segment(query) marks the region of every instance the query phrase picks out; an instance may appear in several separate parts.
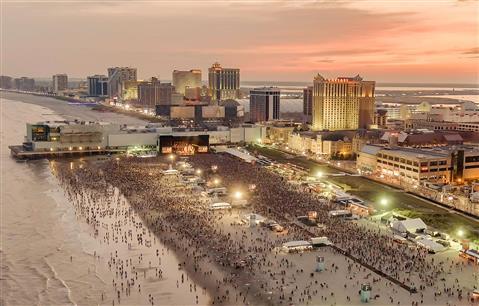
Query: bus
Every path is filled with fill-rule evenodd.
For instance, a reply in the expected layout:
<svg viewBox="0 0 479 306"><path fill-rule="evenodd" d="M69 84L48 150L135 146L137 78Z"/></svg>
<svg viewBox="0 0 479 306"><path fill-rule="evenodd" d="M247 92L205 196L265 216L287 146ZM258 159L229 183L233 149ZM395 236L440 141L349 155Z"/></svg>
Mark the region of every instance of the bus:
<svg viewBox="0 0 479 306"><path fill-rule="evenodd" d="M333 210L328 212L328 216L335 218L335 217L340 218L351 218L353 216L351 212L347 210Z"/></svg>
<svg viewBox="0 0 479 306"><path fill-rule="evenodd" d="M218 210L231 209L231 205L229 203L223 202L218 202L220 203L216 203L210 204L209 209L212 210Z"/></svg>
<svg viewBox="0 0 479 306"><path fill-rule="evenodd" d="M211 196L216 195L223 196L227 195L227 188L223 187L219 187L215 188L208 188L205 192L207 196Z"/></svg>

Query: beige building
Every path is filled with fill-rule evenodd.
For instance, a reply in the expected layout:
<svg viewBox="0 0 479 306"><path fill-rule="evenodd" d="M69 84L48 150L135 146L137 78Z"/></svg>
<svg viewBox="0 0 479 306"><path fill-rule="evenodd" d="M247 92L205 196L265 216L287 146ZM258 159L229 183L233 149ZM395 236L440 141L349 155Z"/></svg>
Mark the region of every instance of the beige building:
<svg viewBox="0 0 479 306"><path fill-rule="evenodd" d="M355 130L361 128L367 128L373 123L374 115L374 101L375 81L364 81L359 75L353 78L349 78L342 77L335 79L325 79L319 74L314 78L313 85L312 129L316 131L325 130L335 131L336 130Z"/></svg>
<svg viewBox="0 0 479 306"><path fill-rule="evenodd" d="M186 89L185 87L185 93L184 95L185 99L189 100L190 101L200 101L201 99L202 93L202 89L201 87L197 87L191 88L187 87Z"/></svg>
<svg viewBox="0 0 479 306"><path fill-rule="evenodd" d="M156 105L172 105L172 98L174 91L174 87L169 83L162 83L156 78L151 78L151 81L145 82L141 82L138 86L138 101L140 105L147 108L154 109Z"/></svg>
<svg viewBox="0 0 479 306"><path fill-rule="evenodd" d="M345 135L340 135L328 133L302 132L293 132L289 134L288 145L290 148L299 152L310 153L317 155L320 155L326 158L348 158L352 156L353 150L352 152L353 144L351 138Z"/></svg>
<svg viewBox="0 0 479 306"><path fill-rule="evenodd" d="M209 89L211 93L211 101L219 101L229 99L235 99L239 98L240 78L240 69L232 68L224 68L218 63L214 63L208 70L208 75Z"/></svg>
<svg viewBox="0 0 479 306"><path fill-rule="evenodd" d="M138 99L138 86L144 82L142 81L124 81L123 84L122 88L123 92L122 94L123 100L127 101L136 100Z"/></svg>
<svg viewBox="0 0 479 306"><path fill-rule="evenodd" d="M288 141L289 137L294 130L296 128L293 126L283 125L285 126L274 126L268 127L268 139L272 142L284 143Z"/></svg>
<svg viewBox="0 0 479 306"><path fill-rule="evenodd" d="M443 183L449 183L451 180L451 161L449 153L413 149L401 148L393 149L377 146L365 145L358 155L357 160L357 168L363 171L378 172L384 175L392 176L410 183L418 183L424 181Z"/></svg>
<svg viewBox="0 0 479 306"><path fill-rule="evenodd" d="M350 157L352 154L352 143L350 139L345 138L344 140L326 140L322 141L322 154L329 157L336 158L334 157L346 158Z"/></svg>
<svg viewBox="0 0 479 306"><path fill-rule="evenodd" d="M201 88L202 84L201 83L201 70L194 69L192 70L186 71L174 70L172 74L172 84L175 88L176 92L185 95L188 88L192 89L193 88Z"/></svg>
<svg viewBox="0 0 479 306"><path fill-rule="evenodd" d="M389 148L380 146L366 145L361 150L357 158L357 168L362 171L377 172L386 175L392 176L410 183L430 182L445 183L460 183L479 179L479 152L478 148L469 146L462 146L427 149L401 148Z"/></svg>

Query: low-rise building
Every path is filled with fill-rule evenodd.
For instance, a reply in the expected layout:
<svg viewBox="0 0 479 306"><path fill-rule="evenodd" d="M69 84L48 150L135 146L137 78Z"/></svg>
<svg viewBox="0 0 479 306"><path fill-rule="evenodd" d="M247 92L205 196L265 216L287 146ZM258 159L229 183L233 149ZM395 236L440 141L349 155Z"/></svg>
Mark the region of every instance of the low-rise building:
<svg viewBox="0 0 479 306"><path fill-rule="evenodd" d="M208 145L223 145L255 142L259 139L266 139L266 127L257 125L245 124L232 128L220 126L215 129L192 129L156 126L130 127L109 123L74 121L47 121L34 124L27 124L27 133L23 147L20 149L16 146L11 146L12 154L17 155L22 152L35 153L65 154L83 152L102 152L112 150L126 150L141 147L158 150L160 146L159 142L161 137L168 136L170 142L183 144L187 144L190 139L195 141L204 136L208 139Z"/></svg>
<svg viewBox="0 0 479 306"><path fill-rule="evenodd" d="M406 181L410 183L418 183L422 181L432 181L444 183L450 182L451 178L451 165L450 160L446 154L413 149L399 148L388 148L377 146L368 146L364 147L358 155L357 160L357 169L364 171L378 172L386 175L390 175Z"/></svg>
<svg viewBox="0 0 479 306"><path fill-rule="evenodd" d="M418 129L420 130L400 131L385 131L381 138L382 141L392 146L412 147L423 148L430 148L463 144L464 140L459 133L450 131L435 131L424 129Z"/></svg>
<svg viewBox="0 0 479 306"><path fill-rule="evenodd" d="M386 110L376 110L374 114L373 123L374 124L370 127L373 128L378 129L382 129L387 127L387 122L388 114Z"/></svg>
<svg viewBox="0 0 479 306"><path fill-rule="evenodd" d="M290 132L288 140L288 146L292 149L301 152L315 154L326 158L341 159L345 159L354 158L355 154L365 145L379 143L381 131L377 130L371 131L361 130L355 131L349 130L347 131L330 131L314 132L310 131L306 132Z"/></svg>
<svg viewBox="0 0 479 306"><path fill-rule="evenodd" d="M281 121L275 121L268 123L263 124L267 127L268 133L268 139L270 142L277 143L287 143L289 138L291 134L295 129L298 125L296 123L289 121L283 121L279 120Z"/></svg>
<svg viewBox="0 0 479 306"><path fill-rule="evenodd" d="M381 136L385 133L381 130L358 130L355 134L352 139L352 150L353 154L357 154L361 150L364 145L371 144L379 144L381 141Z"/></svg>
<svg viewBox="0 0 479 306"><path fill-rule="evenodd" d="M290 148L299 152L309 153L325 157L326 158L350 158L353 154L352 147L353 149L352 139L357 131L345 131L323 132L315 132L309 131L307 132L293 132L289 134L288 145Z"/></svg>
<svg viewBox="0 0 479 306"><path fill-rule="evenodd" d="M395 177L406 182L415 184L423 182L452 183L450 182L461 183L467 181L479 179L479 149L475 147L459 146L450 146L441 148L429 149L424 149L395 147L391 148L377 145L366 145L361 150L357 157L357 166L358 170L370 172L375 172Z"/></svg>

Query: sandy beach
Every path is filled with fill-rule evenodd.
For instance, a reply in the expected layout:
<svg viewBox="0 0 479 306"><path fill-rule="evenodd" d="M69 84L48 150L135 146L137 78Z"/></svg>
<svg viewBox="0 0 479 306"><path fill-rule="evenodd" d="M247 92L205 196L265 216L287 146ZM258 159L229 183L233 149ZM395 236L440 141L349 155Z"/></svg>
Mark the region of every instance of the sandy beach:
<svg viewBox="0 0 479 306"><path fill-rule="evenodd" d="M359 292L362 284L369 284L373 287L371 305L472 305L470 295L478 279L478 268L460 259L455 251L434 255L409 246L397 245L392 242L392 235L379 225L361 220L353 223L338 223L325 220L327 230L312 229L318 236L326 233L338 246L349 250L350 255L344 256L334 248L326 247L311 252L287 253L280 248L285 241L309 239L308 232L289 222L288 214L277 213L286 204L296 201L300 191L284 182L283 188L291 193L289 198L283 198L284 203L276 202L265 188L272 187L269 181L272 177L261 169L221 154L197 155L189 160L196 169L202 169L206 179L221 178L221 184L230 190L245 190L249 183L258 186L254 194L247 194L252 205L248 208L228 211L212 211L208 209L208 201L181 181L179 176L162 174L173 164L166 158L116 158L101 164L89 165L77 170L65 168L57 170L59 177L70 196L90 192L96 195L92 199L109 193L110 186L116 186L127 198L137 213L141 215L150 229L168 245L186 255L185 267L191 271L194 278L202 276L203 282L213 294L213 303L228 304L265 304L360 305ZM240 222L247 212L255 212L280 222L288 231L280 234L261 226L251 227ZM328 205L319 199L306 193L302 197L302 205L297 204L290 207L292 215L296 215L307 202ZM315 272L317 256L323 256L325 263L325 271ZM368 264L386 273L389 278L382 277L365 266ZM338 226L352 229L355 233L342 229L341 235L333 236ZM360 238L356 233L369 234L374 240ZM100 209L91 215L93 219L102 214ZM415 290L409 291L397 285L399 283ZM359 262L352 261L350 256L358 258ZM235 176L228 175L236 168ZM102 201L92 200L97 206ZM350 235L359 239L352 241Z"/></svg>
<svg viewBox="0 0 479 306"><path fill-rule="evenodd" d="M138 245L125 246L120 244L114 247L103 241L103 237L115 229L112 225L119 222L117 214L98 221L109 225L95 229L84 217L78 206L65 197L64 190L60 188L52 170L57 161L38 160L25 163L18 163L10 157L7 145L21 142L24 135L25 123L46 120L60 120L66 117L87 120L122 122L124 116L111 113L99 113L77 106L70 106L64 102L58 102L53 99L33 97L27 101L38 103L38 105L3 99L1 107L2 127L2 137L1 159L2 163L1 240L2 275L0 283L3 294L0 301L1 305L63 305L67 304L86 305L101 304L110 305L117 294L111 284L116 275L115 269L109 267L112 252L117 251L119 256L124 262L128 259L137 260L141 256L141 263L137 263L138 269L146 270L146 275L139 276L144 287L142 294L135 291L128 297L121 300L124 305L141 305L150 304L148 294L155 295L155 302L165 305L208 304L210 299L209 294L201 290L191 291L187 288L196 284L190 280L187 273L178 268L179 260L175 253L152 237L150 246ZM122 225L122 231L143 232L144 227L134 227L133 224L142 222L138 216L132 215L129 224ZM161 258L162 279L151 277L150 261L159 268L157 249ZM123 211L128 209L128 202L118 200L116 210ZM77 166L83 163L81 159L72 159L67 165ZM128 124L141 124L137 119L126 117ZM181 286L177 285L182 275L185 279ZM55 110L62 111L61 117ZM52 110L43 105L53 106Z"/></svg>

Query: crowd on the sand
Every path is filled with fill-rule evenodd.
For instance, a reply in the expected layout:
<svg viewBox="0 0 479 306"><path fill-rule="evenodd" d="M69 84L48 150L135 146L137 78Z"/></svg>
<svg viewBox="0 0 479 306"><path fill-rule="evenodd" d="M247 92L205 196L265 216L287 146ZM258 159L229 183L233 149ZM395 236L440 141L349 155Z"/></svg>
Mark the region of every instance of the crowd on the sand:
<svg viewBox="0 0 479 306"><path fill-rule="evenodd" d="M290 226L287 237L274 239L269 235L254 235L249 231L232 225L227 229L224 224L225 214L205 209L198 192L181 183L176 175L164 175L164 171L177 162L164 158L145 158L123 157L81 168L59 167L57 174L69 197L78 203L78 210L87 209L88 222L97 226L102 225L96 220L101 213L120 213L128 220L133 209L142 217L147 226L167 244L187 258L182 264L201 279L209 279L213 288L213 303L250 303L259 300L275 303L311 303L313 296L321 296L321 301L327 301L327 297L309 287L285 292L285 280L296 278L292 262L278 256L277 245L286 240L296 239L301 240L309 237L302 228ZM314 192L297 185L289 184L285 178L263 167L247 163L225 154L206 154L189 157L189 161L195 169L200 169L202 178L206 181L219 177L223 186L252 186L248 200L255 212L282 223L286 226L297 216L304 215L309 211L316 211L318 219L323 226L317 230L317 235L326 236L336 245L362 262L370 265L402 283L419 290L418 299L411 304L423 303L422 292L426 287L434 287L437 295L446 295L460 300L470 298L458 281L454 285L446 287L441 280L453 269L460 269L460 263L451 261L437 262L427 256L427 251L394 242L392 237L382 234L378 229L330 217L327 212L335 207ZM132 288L141 292L141 286L136 287L137 271L133 262L117 258L118 254L112 253L109 263L114 266L120 279L115 279L111 282L118 290L118 303L122 294L128 295ZM101 204L84 206L84 201L95 203L100 198L113 196L112 186L116 187L128 200L131 206L120 212L102 208ZM127 244L134 238L138 243L145 243L143 234L132 237L131 233L123 233L118 239ZM219 264L219 273L204 262ZM351 263L347 269L363 269L360 265ZM315 283L322 288L327 287L328 283ZM149 296L148 302L154 304L153 296ZM161 277L161 268L154 276ZM396 302L391 295L389 303Z"/></svg>

